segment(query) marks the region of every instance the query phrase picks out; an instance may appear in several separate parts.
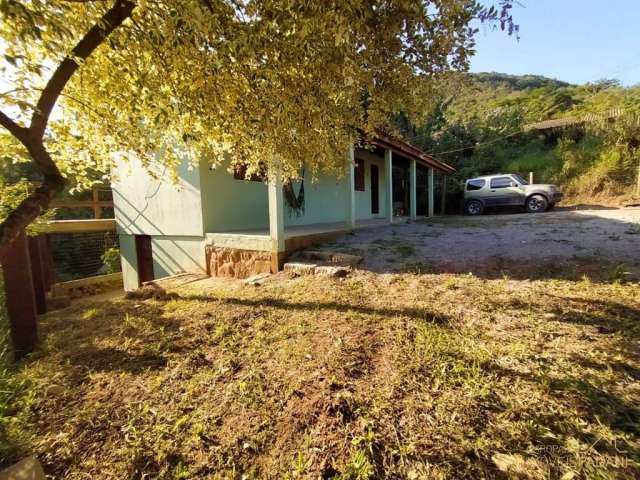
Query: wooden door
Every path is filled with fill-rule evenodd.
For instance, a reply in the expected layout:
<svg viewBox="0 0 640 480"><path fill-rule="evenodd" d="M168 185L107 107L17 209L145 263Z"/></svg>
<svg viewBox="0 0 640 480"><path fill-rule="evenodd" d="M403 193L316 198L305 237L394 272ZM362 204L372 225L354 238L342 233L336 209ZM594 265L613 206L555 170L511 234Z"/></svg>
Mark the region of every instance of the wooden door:
<svg viewBox="0 0 640 480"><path fill-rule="evenodd" d="M154 279L151 239L150 235L136 235L135 237L138 268L139 286L143 283Z"/></svg>
<svg viewBox="0 0 640 480"><path fill-rule="evenodd" d="M371 163L371 210L372 214L379 214L379 170L377 165Z"/></svg>

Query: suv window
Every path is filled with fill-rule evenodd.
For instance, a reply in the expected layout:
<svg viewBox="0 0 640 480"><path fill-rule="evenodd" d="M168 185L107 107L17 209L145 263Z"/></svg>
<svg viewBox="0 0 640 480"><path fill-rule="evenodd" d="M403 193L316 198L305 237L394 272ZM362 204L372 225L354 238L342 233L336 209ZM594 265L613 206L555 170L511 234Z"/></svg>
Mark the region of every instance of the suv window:
<svg viewBox="0 0 640 480"><path fill-rule="evenodd" d="M513 179L510 177L498 177L491 179L490 186L492 188L503 188L510 187L511 183L515 183Z"/></svg>
<svg viewBox="0 0 640 480"><path fill-rule="evenodd" d="M467 183L466 190L468 191L479 190L483 188L486 182L484 179L476 179L474 180L469 180Z"/></svg>

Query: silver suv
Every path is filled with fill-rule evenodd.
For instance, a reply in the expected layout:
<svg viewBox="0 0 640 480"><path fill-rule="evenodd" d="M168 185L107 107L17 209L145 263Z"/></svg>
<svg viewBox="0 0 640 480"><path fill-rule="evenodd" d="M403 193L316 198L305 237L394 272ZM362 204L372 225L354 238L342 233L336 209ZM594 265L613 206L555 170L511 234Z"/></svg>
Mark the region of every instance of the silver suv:
<svg viewBox="0 0 640 480"><path fill-rule="evenodd" d="M480 215L486 207L503 206L524 206L528 212L536 213L543 212L551 208L562 198L562 194L554 184L530 184L517 174L496 174L498 175L483 176L470 179L465 182L464 199L464 212L470 215Z"/></svg>

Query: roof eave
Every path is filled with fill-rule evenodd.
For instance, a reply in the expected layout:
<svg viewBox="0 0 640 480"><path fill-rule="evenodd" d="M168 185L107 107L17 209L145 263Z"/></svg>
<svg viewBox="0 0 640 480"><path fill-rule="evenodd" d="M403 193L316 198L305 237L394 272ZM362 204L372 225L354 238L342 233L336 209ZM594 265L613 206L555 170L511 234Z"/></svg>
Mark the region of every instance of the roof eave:
<svg viewBox="0 0 640 480"><path fill-rule="evenodd" d="M446 174L454 173L457 169L443 162L440 162L416 147L403 140L395 138L383 132L377 132L375 137L370 140L371 143L382 148L390 149L410 159L414 160L439 171Z"/></svg>

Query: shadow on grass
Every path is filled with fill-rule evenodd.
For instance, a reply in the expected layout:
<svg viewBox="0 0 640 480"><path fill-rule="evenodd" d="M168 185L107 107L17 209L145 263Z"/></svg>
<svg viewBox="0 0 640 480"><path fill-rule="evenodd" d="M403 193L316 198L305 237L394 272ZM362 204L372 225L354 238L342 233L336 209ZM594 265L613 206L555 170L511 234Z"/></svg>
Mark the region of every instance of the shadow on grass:
<svg viewBox="0 0 640 480"><path fill-rule="evenodd" d="M565 306L563 313L558 317L559 321L582 325L588 325L596 327L599 333L608 334L614 333L629 338L640 338L640 306L631 306L610 300L585 299L578 297L566 297L546 294L544 295L560 301Z"/></svg>
<svg viewBox="0 0 640 480"><path fill-rule="evenodd" d="M423 321L438 325L446 325L450 323L450 317L440 313L424 308L377 308L360 305L356 305L334 302L291 302L284 300L273 298L250 299L236 298L220 298L203 295L186 295L181 297L183 300L193 300L207 302L223 303L253 308L262 307L268 307L293 311L299 310L315 312L322 310L327 310L346 313L356 313L368 315L390 317L407 317L411 319Z"/></svg>
<svg viewBox="0 0 640 480"><path fill-rule="evenodd" d="M586 415L595 421L608 425L612 430L630 435L635 439L640 439L640 407L632 403L604 390L583 378L572 376L567 376L559 379L553 379L550 386L554 394L563 397L568 393L572 395L577 403L581 404ZM595 443L598 439L587 433L582 433L590 443ZM640 456L640 450L634 448L634 454Z"/></svg>
<svg viewBox="0 0 640 480"><path fill-rule="evenodd" d="M51 335L50 344L45 346L45 351L50 348L64 359L64 363L72 367L82 366L82 370L75 373L82 376L90 372L125 372L137 374L145 371L165 368L167 361L163 354L148 347L162 342L179 331L182 322L164 315L163 305L154 303L122 301L123 302L102 302L95 304L89 311L92 315L88 318L81 313L87 311L84 305L62 315L55 313L42 321L42 340ZM142 341L141 345L130 347L125 344L127 338L134 338ZM121 340L123 345L111 345L115 341ZM106 340L110 345L105 345Z"/></svg>
<svg viewBox="0 0 640 480"><path fill-rule="evenodd" d="M640 459L640 449L619 438L626 435L634 440L640 439L640 407L631 401L609 392L580 376L570 375L553 378L538 372L521 372L490 363L482 367L486 372L501 378L543 386L549 391L548 395L565 404L569 402L583 422L577 422L560 417L552 410L532 412L532 418L537 426L543 426L553 432L553 436L545 436L530 440L541 445L556 445L558 449L544 450L561 456L565 445L560 439L571 437L579 438L583 444L590 445L592 449L602 454L608 453L615 455L625 451L630 458ZM604 440L589 428L580 428L585 419L590 424L606 425L618 437L614 444ZM493 407L500 411L504 406L497 404Z"/></svg>

